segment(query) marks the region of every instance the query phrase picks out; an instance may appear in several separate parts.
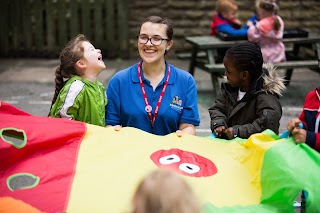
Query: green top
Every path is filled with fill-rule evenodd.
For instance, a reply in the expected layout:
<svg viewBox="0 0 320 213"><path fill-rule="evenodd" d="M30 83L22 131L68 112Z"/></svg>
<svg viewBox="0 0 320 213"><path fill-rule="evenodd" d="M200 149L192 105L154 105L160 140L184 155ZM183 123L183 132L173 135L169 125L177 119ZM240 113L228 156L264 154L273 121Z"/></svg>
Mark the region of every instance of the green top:
<svg viewBox="0 0 320 213"><path fill-rule="evenodd" d="M57 117L80 121L87 123L101 126L105 127L105 107L108 101L106 95L104 87L101 82L97 81L95 82L91 82L82 78L79 76L74 76L69 79L59 93L56 101L52 107L50 113L50 117Z"/></svg>

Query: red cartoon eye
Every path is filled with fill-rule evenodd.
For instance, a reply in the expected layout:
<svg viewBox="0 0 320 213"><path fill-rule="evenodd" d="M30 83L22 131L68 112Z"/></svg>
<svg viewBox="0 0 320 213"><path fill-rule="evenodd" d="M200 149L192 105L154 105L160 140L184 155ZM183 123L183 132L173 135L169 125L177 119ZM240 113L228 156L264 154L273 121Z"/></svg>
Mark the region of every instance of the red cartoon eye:
<svg viewBox="0 0 320 213"><path fill-rule="evenodd" d="M193 174L198 172L200 171L200 167L196 165L188 163L183 163L179 165L179 169L189 174Z"/></svg>
<svg viewBox="0 0 320 213"><path fill-rule="evenodd" d="M166 165L178 162L180 162L180 157L174 154L166 156L160 158L159 161L161 164Z"/></svg>
<svg viewBox="0 0 320 213"><path fill-rule="evenodd" d="M217 168L211 160L204 157L195 153L178 149L171 149L169 150L159 150L151 154L150 158L159 168L163 168L172 170L183 175L194 177L206 177L214 175L218 172Z"/></svg>

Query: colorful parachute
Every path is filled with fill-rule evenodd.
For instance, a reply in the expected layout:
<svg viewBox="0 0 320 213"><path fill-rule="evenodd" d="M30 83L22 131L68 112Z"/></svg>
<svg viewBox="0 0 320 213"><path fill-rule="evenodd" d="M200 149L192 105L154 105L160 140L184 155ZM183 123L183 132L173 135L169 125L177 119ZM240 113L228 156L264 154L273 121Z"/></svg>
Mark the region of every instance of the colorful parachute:
<svg viewBox="0 0 320 213"><path fill-rule="evenodd" d="M180 138L173 134L165 136L157 136L132 128L124 128L117 132L112 129L61 119L33 116L0 101L0 212L10 212L10 208L19 208L28 209L32 212L129 212L132 195L138 183L146 174L159 167L173 170L182 176L191 186L202 203L204 212L294 212L293 204L295 199L302 190L308 191L307 212L320 212L320 154L303 144L296 145L291 138L281 139L271 131L253 135L247 141L239 138L229 141L207 137L184 135Z"/></svg>

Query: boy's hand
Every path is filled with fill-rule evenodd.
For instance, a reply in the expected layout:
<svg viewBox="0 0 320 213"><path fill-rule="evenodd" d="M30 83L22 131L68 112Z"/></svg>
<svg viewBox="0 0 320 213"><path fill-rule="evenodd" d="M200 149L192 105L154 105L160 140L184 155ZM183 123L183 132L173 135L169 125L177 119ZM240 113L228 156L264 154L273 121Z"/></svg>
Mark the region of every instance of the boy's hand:
<svg viewBox="0 0 320 213"><path fill-rule="evenodd" d="M302 129L298 127L296 127L292 130L291 134L292 133L295 143L305 143L306 141L306 134L307 134L305 129Z"/></svg>
<svg viewBox="0 0 320 213"><path fill-rule="evenodd" d="M241 21L238 19L233 19L234 23L235 23L239 25L241 25Z"/></svg>
<svg viewBox="0 0 320 213"><path fill-rule="evenodd" d="M249 27L253 26L254 25L252 21L248 20L246 25Z"/></svg>
<svg viewBox="0 0 320 213"><path fill-rule="evenodd" d="M299 122L300 124L301 120L297 118L294 118L290 120L287 125L287 130L290 132L292 132L294 128L299 127Z"/></svg>

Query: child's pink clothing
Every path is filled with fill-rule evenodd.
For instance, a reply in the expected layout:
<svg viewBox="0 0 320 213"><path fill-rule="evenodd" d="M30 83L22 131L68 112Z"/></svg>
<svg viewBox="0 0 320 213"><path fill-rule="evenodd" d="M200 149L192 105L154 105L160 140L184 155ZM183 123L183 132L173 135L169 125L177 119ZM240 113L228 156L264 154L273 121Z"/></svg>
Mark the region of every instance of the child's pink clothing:
<svg viewBox="0 0 320 213"><path fill-rule="evenodd" d="M285 47L282 41L281 42L283 35L284 25L283 21L280 16L273 16L271 17L267 17L262 19L255 25L249 28L247 33L249 41L254 42L259 44L263 56L264 62L269 62L276 63L281 62L286 60L285 51ZM280 29L277 31L273 29L275 17L279 19L280 25Z"/></svg>

